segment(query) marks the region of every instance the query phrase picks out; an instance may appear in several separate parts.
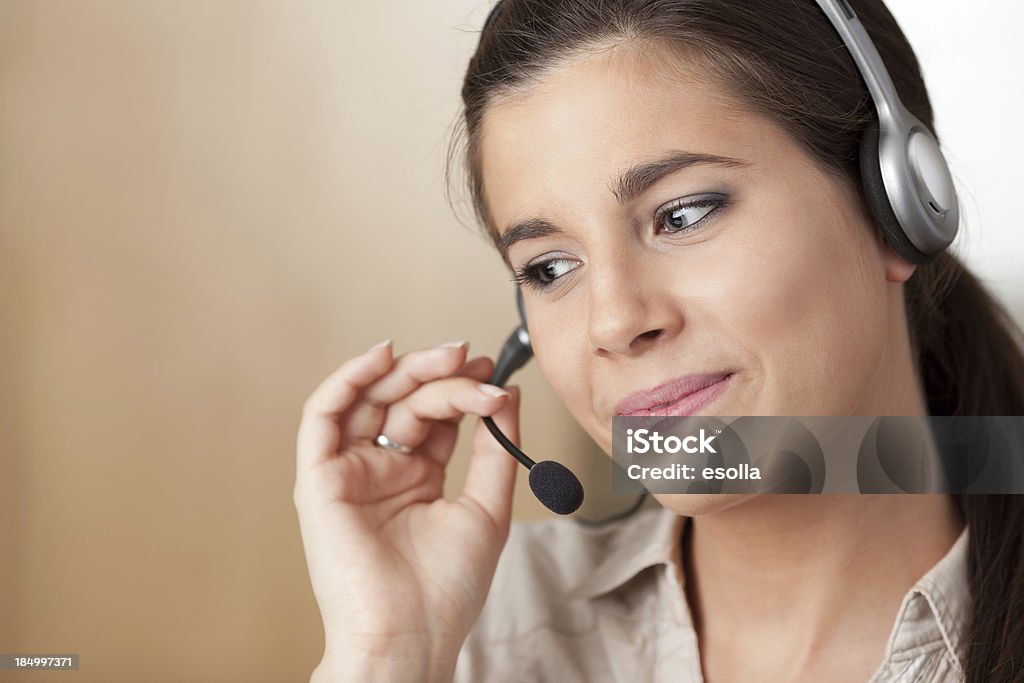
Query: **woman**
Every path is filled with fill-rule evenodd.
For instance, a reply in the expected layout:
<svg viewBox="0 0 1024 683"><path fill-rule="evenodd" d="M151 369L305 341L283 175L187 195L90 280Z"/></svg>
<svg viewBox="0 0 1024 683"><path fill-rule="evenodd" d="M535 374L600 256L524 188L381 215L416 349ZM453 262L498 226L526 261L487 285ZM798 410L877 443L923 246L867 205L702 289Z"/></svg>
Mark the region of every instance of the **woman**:
<svg viewBox="0 0 1024 683"><path fill-rule="evenodd" d="M467 170L476 213L523 288L534 353L545 377L583 428L610 454L612 420L627 395L683 375L710 373L723 379L698 409L717 415L1018 415L1024 413L1024 362L1015 326L970 273L948 252L924 266L903 259L886 243L868 210L858 163L859 141L875 115L864 82L839 38L814 0L766 4L744 0L506 0L488 22L463 84ZM456 342L395 357L388 342L344 363L308 399L299 433L295 496L312 582L323 620L327 647L313 680L449 681L577 680L1024 681L1024 501L1015 496L751 496L656 494L658 506L594 531L560 520L510 526L511 493L517 465L478 422L464 493L453 503L441 499L443 473L463 415L491 416L517 442L519 389L487 386L493 363ZM906 107L931 129L933 115L914 54L888 10L877 0L850 3L875 43ZM617 182L625 169L683 151L703 162L680 164L643 182ZM378 434L407 447L407 455L377 446Z"/></svg>

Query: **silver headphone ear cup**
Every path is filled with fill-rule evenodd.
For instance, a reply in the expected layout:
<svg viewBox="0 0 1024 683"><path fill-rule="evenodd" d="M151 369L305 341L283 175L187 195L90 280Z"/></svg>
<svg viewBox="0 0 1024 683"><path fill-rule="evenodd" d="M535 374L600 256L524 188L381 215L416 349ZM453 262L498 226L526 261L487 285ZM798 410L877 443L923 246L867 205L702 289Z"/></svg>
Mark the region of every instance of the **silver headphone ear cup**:
<svg viewBox="0 0 1024 683"><path fill-rule="evenodd" d="M882 178L879 160L879 131L876 121L865 130L861 141L860 166L864 193L872 215L884 234L886 240L895 251L909 262L920 265L929 264L936 256L922 253L907 237L893 210Z"/></svg>

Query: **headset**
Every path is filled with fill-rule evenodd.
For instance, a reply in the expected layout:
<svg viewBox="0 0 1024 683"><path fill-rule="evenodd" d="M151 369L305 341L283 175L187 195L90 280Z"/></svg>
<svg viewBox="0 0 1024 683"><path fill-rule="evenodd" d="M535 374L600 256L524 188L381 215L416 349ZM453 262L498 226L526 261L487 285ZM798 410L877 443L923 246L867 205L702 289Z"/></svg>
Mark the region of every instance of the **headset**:
<svg viewBox="0 0 1024 683"><path fill-rule="evenodd" d="M932 132L903 105L879 53L847 0L815 0L836 30L852 57L865 82L875 105L877 118L865 131L860 143L860 169L867 203L888 244L904 259L918 265L928 264L953 242L959 227L959 204L949 167ZM577 477L568 469L554 461L535 462L513 444L487 416L483 421L492 434L505 449L530 470L529 483L536 497L549 509L559 514L570 514L579 508L583 500L583 489ZM522 294L518 286L516 293L520 324L507 339L499 355L490 382L501 387L532 355ZM481 35L488 31L506 0L499 0L486 19Z"/></svg>

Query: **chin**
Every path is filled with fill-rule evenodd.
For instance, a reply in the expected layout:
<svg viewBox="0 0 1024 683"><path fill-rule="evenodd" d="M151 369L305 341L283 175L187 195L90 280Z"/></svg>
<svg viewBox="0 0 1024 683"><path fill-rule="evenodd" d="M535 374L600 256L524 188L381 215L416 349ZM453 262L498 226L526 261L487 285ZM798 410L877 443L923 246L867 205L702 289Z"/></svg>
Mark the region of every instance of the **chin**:
<svg viewBox="0 0 1024 683"><path fill-rule="evenodd" d="M656 493L651 495L664 507L680 515L693 517L715 513L738 505L754 497L759 494L710 494Z"/></svg>

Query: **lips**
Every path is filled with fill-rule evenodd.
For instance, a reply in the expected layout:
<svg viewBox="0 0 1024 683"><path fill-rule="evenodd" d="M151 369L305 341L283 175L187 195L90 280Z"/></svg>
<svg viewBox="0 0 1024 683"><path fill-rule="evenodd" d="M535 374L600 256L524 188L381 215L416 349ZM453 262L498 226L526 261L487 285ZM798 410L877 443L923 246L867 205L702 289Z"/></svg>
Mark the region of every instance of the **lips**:
<svg viewBox="0 0 1024 683"><path fill-rule="evenodd" d="M679 377L652 388L636 392L625 397L615 408L615 415L628 416L669 415L687 416L691 415L715 399L720 393L726 389L733 374L730 370L712 373L698 374Z"/></svg>

